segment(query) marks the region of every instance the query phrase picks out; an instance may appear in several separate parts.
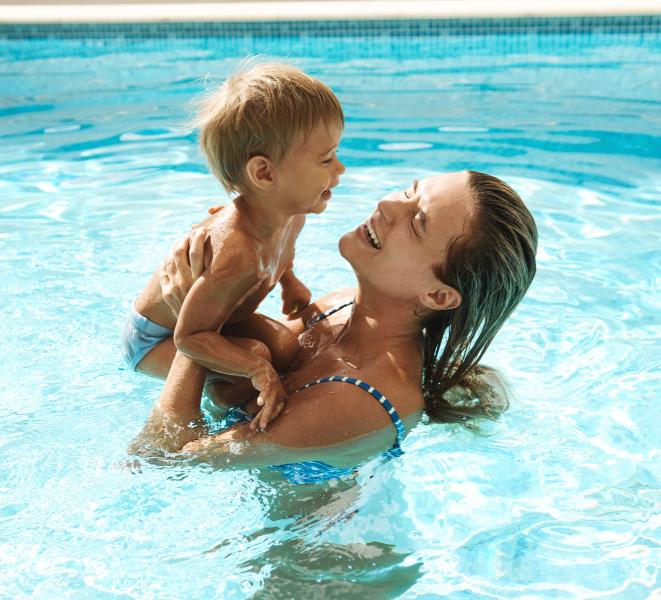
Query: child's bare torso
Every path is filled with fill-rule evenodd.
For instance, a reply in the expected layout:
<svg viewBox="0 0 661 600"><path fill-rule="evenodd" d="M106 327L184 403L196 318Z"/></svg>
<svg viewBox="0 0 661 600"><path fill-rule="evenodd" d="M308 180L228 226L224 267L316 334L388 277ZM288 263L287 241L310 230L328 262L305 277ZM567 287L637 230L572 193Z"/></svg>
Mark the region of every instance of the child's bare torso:
<svg viewBox="0 0 661 600"><path fill-rule="evenodd" d="M296 239L305 222L305 217L301 215L294 216L286 226L267 236L259 237L249 234L250 226L246 221L246 217L232 204L208 218L204 223L208 231L205 247L205 269L213 269L215 262L219 261L222 253L223 246L229 242L235 249L240 246L242 255L252 256L255 270L259 283L234 310L226 324L236 323L243 320L254 312L265 297L271 291L294 260L295 246ZM137 312L163 327L174 329L178 318L168 306L164 300L161 292L159 267L153 274L144 290L136 300L135 305Z"/></svg>

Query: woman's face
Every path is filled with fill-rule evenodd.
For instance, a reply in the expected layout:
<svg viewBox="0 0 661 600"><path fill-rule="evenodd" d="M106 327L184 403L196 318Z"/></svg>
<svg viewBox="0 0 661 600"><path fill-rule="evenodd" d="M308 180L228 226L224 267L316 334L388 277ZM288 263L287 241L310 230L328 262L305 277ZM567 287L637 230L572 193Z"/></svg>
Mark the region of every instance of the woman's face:
<svg viewBox="0 0 661 600"><path fill-rule="evenodd" d="M391 194L378 203L376 211L355 230L344 235L340 241L340 253L352 265L361 283L375 288L387 297L416 301L432 290L438 289L440 283L433 272L432 267L445 261L446 248L451 241L464 232L472 207L472 197L468 185L468 173L464 172L449 173L414 182L405 190Z"/></svg>

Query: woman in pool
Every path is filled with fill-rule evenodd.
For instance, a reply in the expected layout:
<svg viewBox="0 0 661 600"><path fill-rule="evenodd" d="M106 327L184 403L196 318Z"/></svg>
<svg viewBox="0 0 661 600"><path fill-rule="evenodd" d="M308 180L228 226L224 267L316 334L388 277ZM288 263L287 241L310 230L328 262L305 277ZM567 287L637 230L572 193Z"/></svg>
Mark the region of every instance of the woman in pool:
<svg viewBox="0 0 661 600"><path fill-rule="evenodd" d="M207 372L183 355L177 353L162 393L132 450L158 449L207 459L216 456L228 461L271 465L293 460L322 459L337 466L351 464L376 452L398 447L406 431L416 423L424 410L432 420L451 421L470 415L494 416L505 409L486 385L477 364L505 320L522 299L535 274L537 231L533 218L515 191L495 177L471 171L445 174L413 183L407 190L388 195L362 226L340 238L339 250L356 272L358 288L329 294L308 307L298 320L286 322L298 336L302 350L283 380L288 396L285 411L263 431L244 421L214 436L195 424L200 422L200 401ZM174 288L170 299L181 298L192 282L188 265L179 265L177 278L189 281ZM456 403L457 390L464 390L458 397L482 396L479 402ZM252 396L243 407L248 416L259 410ZM344 308L323 315L338 304Z"/></svg>

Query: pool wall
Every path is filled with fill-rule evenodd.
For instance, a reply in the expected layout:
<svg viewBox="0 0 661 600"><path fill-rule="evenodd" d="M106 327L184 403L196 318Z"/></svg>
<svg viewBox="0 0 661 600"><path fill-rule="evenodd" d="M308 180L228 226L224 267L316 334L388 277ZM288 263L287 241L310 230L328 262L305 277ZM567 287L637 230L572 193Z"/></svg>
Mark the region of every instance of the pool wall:
<svg viewBox="0 0 661 600"><path fill-rule="evenodd" d="M321 37L364 36L366 44L372 37L421 37L425 38L452 37L480 38L493 35L535 34L573 46L596 35L609 34L624 34L641 36L641 41L647 34L658 35L661 31L661 15L636 16L533 17L505 18L409 19L393 20L347 21L339 19L322 21L288 20L274 21L228 21L141 23L0 23L0 39L86 39L95 40L119 38L125 40L151 38L173 39L184 38L235 38L245 36L257 38L264 36L297 37L303 45L307 37Z"/></svg>
<svg viewBox="0 0 661 600"><path fill-rule="evenodd" d="M514 0L495 2L484 0L441 1L433 0L411 0L404 2L393 0L332 0L252 2L248 1L179 3L135 2L124 0L113 2L73 0L65 3L53 1L24 1L19 4L14 0L0 0L0 23L138 23L238 21L299 21L409 19L435 19L537 17L634 16L661 14L661 3L656 0L635 0L625 3L620 0L584 0L580 1L562 0L540 0L533 2Z"/></svg>

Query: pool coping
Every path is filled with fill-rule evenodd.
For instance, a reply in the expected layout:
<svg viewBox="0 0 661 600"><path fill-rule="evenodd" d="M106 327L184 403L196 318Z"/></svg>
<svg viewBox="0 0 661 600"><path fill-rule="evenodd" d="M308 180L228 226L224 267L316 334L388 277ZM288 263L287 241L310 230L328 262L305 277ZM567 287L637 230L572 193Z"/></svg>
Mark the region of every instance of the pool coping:
<svg viewBox="0 0 661 600"><path fill-rule="evenodd" d="M625 4L620 0L539 0L533 3L525 0L508 0L498 4L490 0L450 0L443 2L436 0L375 0L367 1L345 0L329 0L299 1L253 2L180 3L66 4L0 4L0 24L146 23L194 22L309 21L427 19L583 17L596 16L632 16L661 14L661 2L657 0L635 0Z"/></svg>

